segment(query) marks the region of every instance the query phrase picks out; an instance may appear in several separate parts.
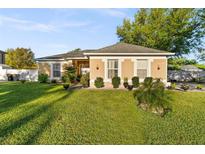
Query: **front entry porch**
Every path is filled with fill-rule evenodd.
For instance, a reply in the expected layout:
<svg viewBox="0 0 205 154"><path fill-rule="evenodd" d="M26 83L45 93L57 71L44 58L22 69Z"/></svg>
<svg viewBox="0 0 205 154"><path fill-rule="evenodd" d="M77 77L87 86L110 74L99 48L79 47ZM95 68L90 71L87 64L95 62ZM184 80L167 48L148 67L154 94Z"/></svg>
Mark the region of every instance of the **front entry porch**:
<svg viewBox="0 0 205 154"><path fill-rule="evenodd" d="M72 64L76 69L76 71L77 75L81 75L86 73L89 72L89 60L87 59L84 60L80 59L75 59L77 60L72 60Z"/></svg>

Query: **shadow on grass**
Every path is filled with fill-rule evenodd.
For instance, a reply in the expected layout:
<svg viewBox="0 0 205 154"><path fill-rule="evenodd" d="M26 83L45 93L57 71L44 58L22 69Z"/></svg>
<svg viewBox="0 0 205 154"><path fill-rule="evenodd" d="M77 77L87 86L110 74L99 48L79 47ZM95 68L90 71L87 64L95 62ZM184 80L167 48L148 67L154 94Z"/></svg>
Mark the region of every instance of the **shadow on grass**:
<svg viewBox="0 0 205 154"><path fill-rule="evenodd" d="M55 86L47 84L32 83L28 83L22 84L18 82L7 82L5 83L0 83L0 113L5 112L17 106L27 103L31 102L31 101L41 97L42 96L46 94L49 94L57 92L55 91L47 92L50 90L55 87Z"/></svg>
<svg viewBox="0 0 205 154"><path fill-rule="evenodd" d="M0 137L2 141L1 140L0 143L3 144L1 143L5 144L5 142L3 140L7 138L7 137L11 137L11 138L13 137L9 135L11 135L19 128L27 124L27 123L40 117L44 114L47 116L43 117L43 121L39 122L37 122L37 127L35 127L34 131L33 129L29 130L28 135L24 141L25 142L17 143L18 144L33 144L36 140L43 132L52 122L59 113L57 112L53 112L52 107L58 103L61 103L62 100L69 98L69 97L72 93L72 91L68 92L70 93L67 93L63 96L51 102L49 102L49 104L44 105L40 105L36 108L30 111L29 110L29 114L24 115L16 120L6 124L3 128L0 128Z"/></svg>

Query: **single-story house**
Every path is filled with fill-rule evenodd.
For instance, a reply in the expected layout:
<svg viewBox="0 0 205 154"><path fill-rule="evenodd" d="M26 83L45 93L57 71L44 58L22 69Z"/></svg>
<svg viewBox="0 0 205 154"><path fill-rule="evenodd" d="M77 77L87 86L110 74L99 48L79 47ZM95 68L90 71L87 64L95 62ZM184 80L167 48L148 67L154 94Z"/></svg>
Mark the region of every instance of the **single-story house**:
<svg viewBox="0 0 205 154"><path fill-rule="evenodd" d="M104 80L106 88L112 86L111 80L114 76L118 76L121 78L122 82L126 76L130 83L133 76L138 76L142 82L145 77L161 78L165 83L167 80L167 56L175 55L173 53L144 47L125 43L117 43L117 44L94 50L84 50L69 52L61 54L39 58L37 59L39 71L39 73L45 73L49 75L50 79L61 79L63 71L63 65L65 64L74 66L77 70L77 74L81 74L86 71L90 71L90 86L94 88L94 82L97 77L102 77Z"/></svg>
<svg viewBox="0 0 205 154"><path fill-rule="evenodd" d="M0 64L5 64L5 55L6 53L5 52L0 50Z"/></svg>

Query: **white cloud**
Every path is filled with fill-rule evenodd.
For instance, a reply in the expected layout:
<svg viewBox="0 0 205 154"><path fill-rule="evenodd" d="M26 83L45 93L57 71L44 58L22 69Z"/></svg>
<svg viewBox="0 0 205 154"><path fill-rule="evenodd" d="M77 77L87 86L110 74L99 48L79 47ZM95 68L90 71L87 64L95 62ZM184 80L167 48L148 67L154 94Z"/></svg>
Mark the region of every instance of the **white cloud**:
<svg viewBox="0 0 205 154"><path fill-rule="evenodd" d="M101 13L114 17L123 18L124 18L128 15L124 12L116 9L99 9Z"/></svg>
<svg viewBox="0 0 205 154"><path fill-rule="evenodd" d="M50 23L40 23L28 20L19 19L12 17L11 17L0 15L0 25L4 25L12 27L18 29L28 31L32 31L49 32L53 32L58 31L63 28L80 27L86 26L90 24L91 23L86 21L84 22L78 21L74 21L58 23L56 20L56 23L48 24Z"/></svg>

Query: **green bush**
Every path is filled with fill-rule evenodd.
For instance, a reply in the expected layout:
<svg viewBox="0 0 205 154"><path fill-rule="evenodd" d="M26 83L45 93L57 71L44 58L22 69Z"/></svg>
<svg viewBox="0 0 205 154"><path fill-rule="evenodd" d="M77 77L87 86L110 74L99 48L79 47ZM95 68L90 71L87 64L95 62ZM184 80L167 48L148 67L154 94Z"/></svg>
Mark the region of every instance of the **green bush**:
<svg viewBox="0 0 205 154"><path fill-rule="evenodd" d="M68 83L64 83L63 86L63 87L66 91L70 86L70 84Z"/></svg>
<svg viewBox="0 0 205 154"><path fill-rule="evenodd" d="M196 86L196 89L200 89L199 90L203 89L203 85L199 84Z"/></svg>
<svg viewBox="0 0 205 154"><path fill-rule="evenodd" d="M96 88L100 88L104 87L104 83L103 78L99 77L97 77L94 83L94 84Z"/></svg>
<svg viewBox="0 0 205 154"><path fill-rule="evenodd" d="M72 66L69 66L65 65L63 69L64 69L63 77L64 79L63 78L64 82L66 80L72 83L75 82L76 78L76 68Z"/></svg>
<svg viewBox="0 0 205 154"><path fill-rule="evenodd" d="M195 65L197 68L205 70L205 65L203 64L195 64Z"/></svg>
<svg viewBox="0 0 205 154"><path fill-rule="evenodd" d="M151 77L146 77L144 80L144 84L147 85L149 85L153 82L153 78Z"/></svg>
<svg viewBox="0 0 205 154"><path fill-rule="evenodd" d="M170 83L172 84L168 87L167 88L172 90L176 89L176 83Z"/></svg>
<svg viewBox="0 0 205 154"><path fill-rule="evenodd" d="M185 83L184 82L181 86L181 90L182 88L185 92L186 91L189 89L189 85Z"/></svg>
<svg viewBox="0 0 205 154"><path fill-rule="evenodd" d="M119 88L119 86L121 82L120 79L121 81L120 77L114 77L113 76L112 81L113 88Z"/></svg>
<svg viewBox="0 0 205 154"><path fill-rule="evenodd" d="M63 83L67 83L66 82L70 83L69 77L67 75L63 75L61 79Z"/></svg>
<svg viewBox="0 0 205 154"><path fill-rule="evenodd" d="M48 75L46 74L39 74L38 77L38 81L41 83L47 83L48 81Z"/></svg>
<svg viewBox="0 0 205 154"><path fill-rule="evenodd" d="M84 87L89 87L89 73L85 73L87 74L83 74L80 80L80 82L83 86Z"/></svg>
<svg viewBox="0 0 205 154"><path fill-rule="evenodd" d="M134 88L140 87L139 86L139 77L135 76L132 78L132 83Z"/></svg>
<svg viewBox="0 0 205 154"><path fill-rule="evenodd" d="M165 87L163 83L159 80L153 81L153 79L148 77L134 93L134 96L137 100L138 104L143 110L150 111L158 115L163 116L166 112L168 108L168 97L166 93L165 92Z"/></svg>

